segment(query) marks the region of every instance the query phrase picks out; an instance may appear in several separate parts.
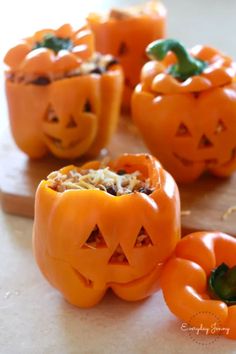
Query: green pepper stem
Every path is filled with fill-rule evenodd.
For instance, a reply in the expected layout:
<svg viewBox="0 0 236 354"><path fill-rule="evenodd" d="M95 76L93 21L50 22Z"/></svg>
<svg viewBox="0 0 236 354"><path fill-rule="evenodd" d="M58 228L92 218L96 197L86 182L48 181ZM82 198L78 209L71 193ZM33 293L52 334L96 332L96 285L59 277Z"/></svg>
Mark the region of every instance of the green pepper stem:
<svg viewBox="0 0 236 354"><path fill-rule="evenodd" d="M213 298L215 298L219 299L223 301L228 305L232 305L236 304L236 266L229 268L226 264L222 263L222 264L212 271L208 282L210 294L211 294Z"/></svg>
<svg viewBox="0 0 236 354"><path fill-rule="evenodd" d="M183 81L187 79L192 76L201 74L206 67L207 63L199 59L195 58L191 56L183 45L178 41L174 39L167 39L163 40L159 40L155 41L148 45L146 49L146 53L151 59L155 59L160 61L164 59L168 52L171 51L176 55L177 59L177 64L173 65L169 68L169 74L170 74L180 80Z"/></svg>

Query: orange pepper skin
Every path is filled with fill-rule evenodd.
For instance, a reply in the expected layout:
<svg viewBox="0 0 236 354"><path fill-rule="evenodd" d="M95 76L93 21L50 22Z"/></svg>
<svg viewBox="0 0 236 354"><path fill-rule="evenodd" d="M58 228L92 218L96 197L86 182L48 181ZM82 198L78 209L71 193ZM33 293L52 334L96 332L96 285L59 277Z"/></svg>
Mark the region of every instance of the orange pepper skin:
<svg viewBox="0 0 236 354"><path fill-rule="evenodd" d="M186 323L193 327L198 327L202 326L209 329L209 334L222 334L232 339L236 339L236 305L228 306L221 300L212 299L209 294L207 288L207 280L212 270L224 263L231 267L235 266L236 243L236 239L228 235L218 232L211 233L209 232L196 232L185 237L177 244L175 252L171 259L167 262L161 276L161 285L166 303L172 313ZM219 330L214 333L210 330L215 323Z"/></svg>
<svg viewBox="0 0 236 354"><path fill-rule="evenodd" d="M116 19L112 18L105 19L96 14L89 14L88 21L95 35L95 41L96 49L102 53L110 53L116 57L124 70L125 76L125 82L122 105L125 111L130 110L132 92L139 81L141 68L148 59L145 53L145 48L149 43L157 38L163 38L166 33L166 10L162 4L153 2L144 4L144 8L147 7L147 12L139 15Z"/></svg>
<svg viewBox="0 0 236 354"><path fill-rule="evenodd" d="M44 29L37 32L30 37L26 38L20 43L8 51L5 56L4 59L5 64L10 68L10 72L16 74L44 74L57 73L61 71L67 72L79 66L82 60L89 59L94 52L94 38L92 33L87 24L82 25L78 30L73 30L70 24L64 24L56 30L50 29ZM51 48L46 47L40 48L36 48L37 44L44 40L46 35L50 35L71 40L72 49L62 49L55 53ZM83 50L79 51L76 50L78 45L82 46Z"/></svg>
<svg viewBox="0 0 236 354"><path fill-rule="evenodd" d="M118 120L123 80L122 70L118 66L114 66L105 73L101 75L94 74L74 77L56 81L46 86L26 85L19 83L6 82L6 90L11 128L17 146L31 158L41 158L51 152L55 157L71 159L86 155L96 156L102 148L106 146L115 130ZM52 109L58 121L52 123L48 118L48 113ZM88 101L91 106L91 111L87 111L86 104ZM73 117L73 128L70 124Z"/></svg>
<svg viewBox="0 0 236 354"><path fill-rule="evenodd" d="M95 73L71 76L63 75L56 79L57 75L70 72L79 67L83 61L91 57L94 52L92 31L86 26L81 27L78 31L73 31L70 25L64 25L55 31L48 29L37 32L31 37L26 39L24 43L13 48L5 55L5 62L10 68L6 75L6 81L5 85L11 129L13 136L18 147L31 158L41 158L50 153L59 158L72 159L85 155L90 156L95 156L108 144L117 124L120 107L123 84L123 74L120 65L112 65L104 72L100 74ZM46 34L70 38L74 46L72 50L60 50L57 54L49 48L32 49L36 43L40 43ZM54 79L43 85L12 80L10 76L19 77L28 77L50 79L51 75Z"/></svg>
<svg viewBox="0 0 236 354"><path fill-rule="evenodd" d="M155 158L147 154L141 154L133 155L125 154L110 163L110 167L115 170L124 169L128 172L139 170L145 178L149 178L155 189L150 195L138 192L120 196L113 196L105 192L97 190L68 190L62 193L57 192L48 187L48 182L44 180L40 184L36 193L34 230L33 235L33 245L35 257L40 269L49 282L62 293L67 300L74 305L81 307L92 307L101 300L109 287L121 298L128 301L134 301L142 299L152 294L160 288L159 280L163 265L172 253L180 237L180 210L178 189L172 177L163 169ZM106 247L90 248L85 246L86 241L97 224L105 240ZM143 247L134 247L138 233L143 226L153 243L149 246ZM128 260L128 264L110 264L109 261L119 244ZM82 166L81 169L98 168L100 162L93 161ZM67 166L61 170L62 173L71 170L75 166Z"/></svg>
<svg viewBox="0 0 236 354"><path fill-rule="evenodd" d="M136 88L132 98L132 113L133 119L152 154L158 158L163 165L173 176L180 183L192 182L207 170L215 175L225 177L233 173L236 168L235 138L236 134L236 89L235 80L236 74L234 64L231 59L212 48L201 46L196 46L191 51L192 56L205 61L208 65L201 74L190 77L182 82L165 72L168 68L175 63L176 59L172 53L168 54L163 61L152 60L144 66L141 75L141 82Z"/></svg>

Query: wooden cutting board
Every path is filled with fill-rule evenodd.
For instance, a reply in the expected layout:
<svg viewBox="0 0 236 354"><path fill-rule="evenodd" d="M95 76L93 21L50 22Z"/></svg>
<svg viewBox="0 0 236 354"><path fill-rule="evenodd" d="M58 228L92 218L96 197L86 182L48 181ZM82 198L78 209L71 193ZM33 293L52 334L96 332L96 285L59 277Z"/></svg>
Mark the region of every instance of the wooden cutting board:
<svg viewBox="0 0 236 354"><path fill-rule="evenodd" d="M0 161L2 169L0 180L1 196L2 206L5 212L17 215L26 216L32 218L34 213L34 196L38 183L52 171L66 165L71 163L71 162L56 159L50 156L42 160L37 161L28 159L23 153L19 151L14 143L9 130L7 130L1 138L0 147ZM236 204L236 174L228 179L221 179L208 176L204 176L194 183L180 187L180 191L182 207L182 226L184 235L189 231L204 230L220 230L236 236L236 212L229 215L225 221L222 217L228 208ZM120 122L117 132L114 136L107 150L102 152L101 157L107 154L112 157L124 152L136 153L147 151L140 137L135 128L127 117L123 117ZM79 160L72 163L82 164L83 160Z"/></svg>

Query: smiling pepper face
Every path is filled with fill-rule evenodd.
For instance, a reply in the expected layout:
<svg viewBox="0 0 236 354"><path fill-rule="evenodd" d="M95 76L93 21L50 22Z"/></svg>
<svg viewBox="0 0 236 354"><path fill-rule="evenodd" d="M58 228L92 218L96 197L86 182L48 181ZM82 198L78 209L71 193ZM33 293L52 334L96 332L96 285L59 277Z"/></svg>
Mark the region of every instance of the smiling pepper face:
<svg viewBox="0 0 236 354"><path fill-rule="evenodd" d="M135 106L134 111L134 117L137 124L148 147L154 155L159 157L169 172L173 174L177 181L182 182L192 181L198 177L206 170L208 170L215 174L224 176L233 172L236 167L236 144L235 140L236 132L236 87L232 86L227 86L229 87L216 89L196 95L191 94L185 95L177 95L153 97L151 94L146 94L142 92L137 92L133 102Z"/></svg>
<svg viewBox="0 0 236 354"><path fill-rule="evenodd" d="M98 53L94 53L92 32L85 26L74 32L70 25L64 25L55 31L47 29L37 32L31 37L26 39L23 43L9 50L4 60L10 69L6 72L6 91L11 127L14 138L19 148L32 158L40 158L51 152L55 157L73 159L85 154L92 155L97 155L101 149L107 145L116 126L119 111L122 89L123 78L121 69L110 55L102 56Z"/></svg>
<svg viewBox="0 0 236 354"><path fill-rule="evenodd" d="M112 162L111 167L116 170L124 169L130 173L139 169L145 178L150 178L153 191L150 195L141 192L137 192L119 196L114 196L100 190L68 190L62 193L50 189L48 180L41 182L36 195L36 215L34 227L34 248L37 261L46 278L57 288L61 291L69 302L82 307L89 307L98 303L109 287L120 297L132 301L141 299L150 295L158 289L160 273L164 262L170 255L179 239L179 198L177 188L173 180L160 166L157 161L149 155L125 155ZM83 166L78 172L84 169L97 168L97 161ZM59 172L66 174L76 167L68 166Z"/></svg>
<svg viewBox="0 0 236 354"><path fill-rule="evenodd" d="M54 82L46 86L23 85L10 82L6 82L6 88L11 126L14 138L19 148L32 158L41 158L49 152L60 158L75 158L85 154L96 155L108 142L116 126L121 96L122 84L122 75L119 68L115 68L101 75L89 75L60 80Z"/></svg>
<svg viewBox="0 0 236 354"><path fill-rule="evenodd" d="M100 94L100 83L97 77L92 78L84 77L72 78L66 82L59 81L54 83L50 91L49 104L42 123L43 135L43 139L47 147L55 156L62 157L69 157L74 158L88 151L95 139L97 135L101 101Z"/></svg>

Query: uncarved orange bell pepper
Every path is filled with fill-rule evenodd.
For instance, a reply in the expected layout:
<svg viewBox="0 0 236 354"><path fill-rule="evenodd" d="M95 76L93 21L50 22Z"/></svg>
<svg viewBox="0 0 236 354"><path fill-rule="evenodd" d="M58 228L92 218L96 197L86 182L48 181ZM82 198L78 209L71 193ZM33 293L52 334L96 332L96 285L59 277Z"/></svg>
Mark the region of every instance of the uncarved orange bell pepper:
<svg viewBox="0 0 236 354"><path fill-rule="evenodd" d="M33 239L34 251L37 262L42 272L51 284L59 290L70 303L82 307L91 307L100 301L109 287L121 298L129 301L133 301L145 298L158 290L160 274L164 263L173 251L180 237L180 222L179 195L177 187L172 177L163 169L155 158L147 154L141 154L133 155L125 154L108 164L113 171L125 170L128 174L139 170L145 178L149 178L154 191L149 195L139 192L119 196L115 196L100 190L67 190L61 193L50 188L49 181L45 180L40 183L36 195ZM104 240L103 246L89 247L85 245L96 225ZM99 168L101 163L94 161L80 167L68 166L59 171L63 174L75 168L79 171ZM110 261L117 249L121 247L127 260L125 264L111 263ZM134 245L141 229L151 240L148 246L138 247Z"/></svg>
<svg viewBox="0 0 236 354"><path fill-rule="evenodd" d="M95 35L95 42L97 50L103 53L110 53L117 57L124 70L125 76L125 84L123 96L123 106L126 110L130 108L131 95L135 86L139 81L141 68L148 59L145 53L145 47L152 41L158 38L164 38L166 30L166 11L164 6L157 0L148 2L141 6L136 6L129 9L112 10L107 17L96 14L89 14L88 20Z"/></svg>
<svg viewBox="0 0 236 354"><path fill-rule="evenodd" d="M196 232L185 237L177 244L174 255L166 264L163 271L161 279L161 284L165 300L170 310L183 321L193 327L206 329L205 334L221 334L225 335L229 338L236 339L236 239L228 235L218 232Z"/></svg>
<svg viewBox="0 0 236 354"><path fill-rule="evenodd" d="M6 91L11 128L16 145L31 158L40 158L51 152L55 157L73 159L85 154L95 156L107 145L116 127L120 106L123 83L123 74L120 66L112 63L102 72L82 72L90 65L94 54L93 37L91 30L85 25L75 32L70 25L65 25L56 30L45 29L35 33L32 37L27 38L20 44L9 50L5 57L5 62L9 68L6 74Z"/></svg>
<svg viewBox="0 0 236 354"><path fill-rule="evenodd" d="M232 60L215 49L200 45L193 48L188 53L178 41L169 39L154 42L147 48L147 52L153 60L149 62L143 67L141 75L141 83L137 86L132 99L132 108L133 120L138 127L145 142L150 150L161 162L168 171L175 177L178 182L189 182L194 180L207 170L218 176L229 176L236 168L236 146L235 142L236 130L236 86L235 81L236 73L235 64Z"/></svg>

